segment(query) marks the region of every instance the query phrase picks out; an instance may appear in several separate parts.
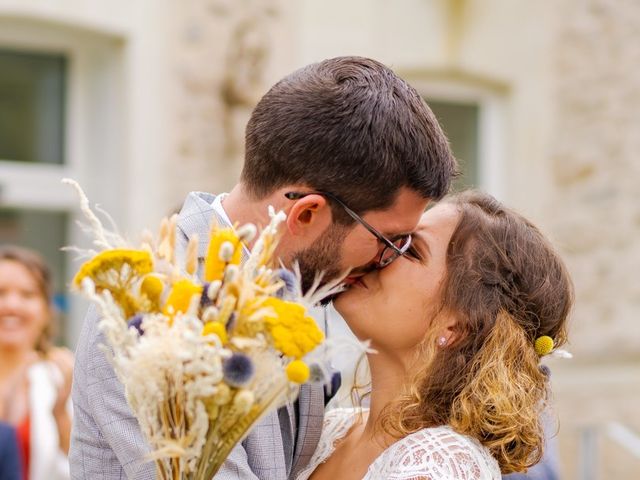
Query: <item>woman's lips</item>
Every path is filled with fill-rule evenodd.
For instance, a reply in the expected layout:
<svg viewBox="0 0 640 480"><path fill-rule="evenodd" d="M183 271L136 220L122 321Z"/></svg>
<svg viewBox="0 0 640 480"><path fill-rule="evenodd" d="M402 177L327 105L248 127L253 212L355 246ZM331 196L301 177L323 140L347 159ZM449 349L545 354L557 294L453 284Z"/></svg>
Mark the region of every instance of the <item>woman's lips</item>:
<svg viewBox="0 0 640 480"><path fill-rule="evenodd" d="M15 330L19 329L23 326L23 322L19 317L11 315L6 316L0 316L0 328L4 330Z"/></svg>

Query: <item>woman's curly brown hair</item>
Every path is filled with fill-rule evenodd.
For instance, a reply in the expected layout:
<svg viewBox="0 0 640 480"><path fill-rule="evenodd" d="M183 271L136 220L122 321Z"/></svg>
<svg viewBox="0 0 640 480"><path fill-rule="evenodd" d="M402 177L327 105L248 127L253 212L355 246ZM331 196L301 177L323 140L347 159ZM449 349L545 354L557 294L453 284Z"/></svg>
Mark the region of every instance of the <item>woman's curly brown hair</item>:
<svg viewBox="0 0 640 480"><path fill-rule="evenodd" d="M536 227L520 215L506 208L491 196L476 192L468 192L446 199L460 211L460 220L452 236L447 255L447 274L442 286L441 315L455 315L457 321L454 341L442 349L435 344L435 335L427 334L421 346L416 369L408 391L384 410L380 426L397 439L422 428L447 425L482 442L497 460L503 473L523 471L540 460L543 446L542 414L548 395L546 376L540 368L534 345L536 337L547 335L559 346L566 342L566 323L573 300L572 282L563 261ZM438 328L438 319L433 319L433 332Z"/></svg>

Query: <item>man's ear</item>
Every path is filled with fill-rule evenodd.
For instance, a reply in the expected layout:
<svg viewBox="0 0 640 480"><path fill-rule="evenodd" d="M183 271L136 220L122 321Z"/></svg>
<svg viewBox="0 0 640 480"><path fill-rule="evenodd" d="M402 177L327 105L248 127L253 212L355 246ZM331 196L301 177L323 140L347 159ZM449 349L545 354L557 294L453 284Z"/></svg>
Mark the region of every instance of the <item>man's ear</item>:
<svg viewBox="0 0 640 480"><path fill-rule="evenodd" d="M325 197L315 194L309 194L295 201L288 213L286 223L288 231L293 235L298 235L319 234L328 228L332 221L332 217L330 207Z"/></svg>

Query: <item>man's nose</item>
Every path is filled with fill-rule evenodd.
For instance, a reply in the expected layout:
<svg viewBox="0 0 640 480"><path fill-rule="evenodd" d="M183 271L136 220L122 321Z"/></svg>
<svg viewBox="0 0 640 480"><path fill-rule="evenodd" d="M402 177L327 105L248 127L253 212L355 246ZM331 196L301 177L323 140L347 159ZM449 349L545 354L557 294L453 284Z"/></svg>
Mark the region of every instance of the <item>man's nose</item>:
<svg viewBox="0 0 640 480"><path fill-rule="evenodd" d="M352 275L366 274L376 270L379 268L378 265L377 261L373 260L372 261L365 265L358 268L352 270L350 273Z"/></svg>

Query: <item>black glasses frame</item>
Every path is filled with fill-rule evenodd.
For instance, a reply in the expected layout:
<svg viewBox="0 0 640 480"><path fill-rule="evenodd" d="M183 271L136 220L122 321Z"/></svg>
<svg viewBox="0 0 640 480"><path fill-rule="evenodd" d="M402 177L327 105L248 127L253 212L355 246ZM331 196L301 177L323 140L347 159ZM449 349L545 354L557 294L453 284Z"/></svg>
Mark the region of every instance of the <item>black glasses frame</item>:
<svg viewBox="0 0 640 480"><path fill-rule="evenodd" d="M412 238L410 234L405 235L406 240L399 248L388 238L373 227L335 195L324 191L313 191L311 192L289 192L285 193L285 197L290 200L297 200L313 194L324 196L335 202L343 208L346 213L359 223L380 241L385 247L381 252L377 261L376 261L378 268L383 268L391 263L400 256L402 256L407 252L411 245ZM393 254L385 259L385 254L388 249L392 250Z"/></svg>

